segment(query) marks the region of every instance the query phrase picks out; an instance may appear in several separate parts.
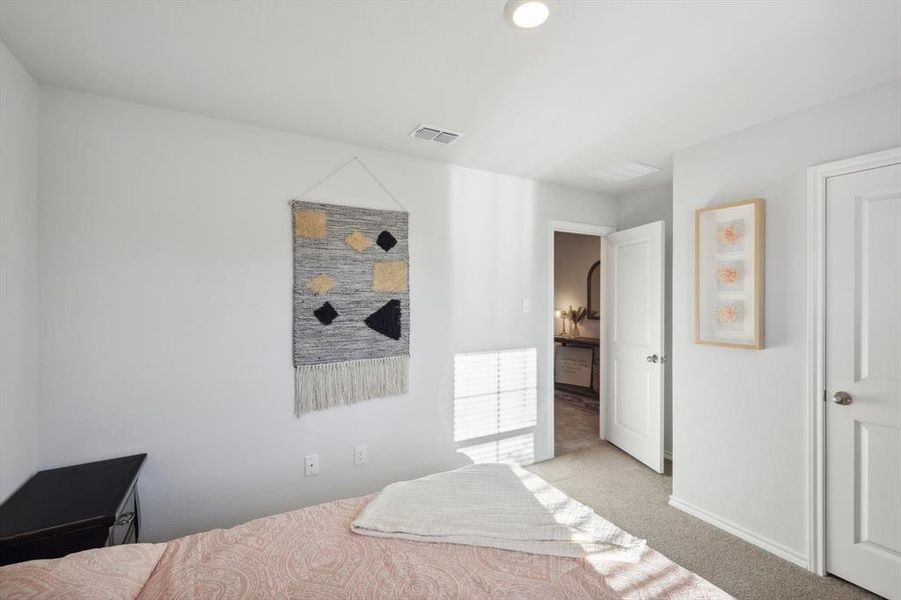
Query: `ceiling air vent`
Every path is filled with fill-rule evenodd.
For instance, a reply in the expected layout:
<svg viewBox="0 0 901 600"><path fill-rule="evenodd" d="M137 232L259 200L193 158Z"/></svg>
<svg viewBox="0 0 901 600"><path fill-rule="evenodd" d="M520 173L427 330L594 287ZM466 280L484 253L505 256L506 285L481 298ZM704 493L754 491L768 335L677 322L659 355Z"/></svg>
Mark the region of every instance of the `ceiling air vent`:
<svg viewBox="0 0 901 600"><path fill-rule="evenodd" d="M660 170L658 167L632 161L625 161L589 173L589 176L608 182L619 183L627 181L654 173Z"/></svg>
<svg viewBox="0 0 901 600"><path fill-rule="evenodd" d="M462 134L445 130L435 127L420 124L410 133L410 137L417 139L432 141L445 145L449 145L464 135Z"/></svg>

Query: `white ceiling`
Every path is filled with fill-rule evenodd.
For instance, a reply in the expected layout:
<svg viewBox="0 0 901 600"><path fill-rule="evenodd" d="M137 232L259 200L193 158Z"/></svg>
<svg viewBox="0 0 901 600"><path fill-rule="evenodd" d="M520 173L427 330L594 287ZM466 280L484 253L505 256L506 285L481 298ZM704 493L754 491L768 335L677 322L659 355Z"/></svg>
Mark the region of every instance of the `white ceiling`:
<svg viewBox="0 0 901 600"><path fill-rule="evenodd" d="M532 31L517 30L502 20L503 1L399 1L35 1L0 1L0 37L41 83L495 171L615 193L668 180L672 153L677 149L784 114L901 77L901 2L554 2L547 25ZM625 159L664 167L663 172L622 185L591 180L586 173ZM452 147L407 138L408 132L421 122L465 133Z"/></svg>

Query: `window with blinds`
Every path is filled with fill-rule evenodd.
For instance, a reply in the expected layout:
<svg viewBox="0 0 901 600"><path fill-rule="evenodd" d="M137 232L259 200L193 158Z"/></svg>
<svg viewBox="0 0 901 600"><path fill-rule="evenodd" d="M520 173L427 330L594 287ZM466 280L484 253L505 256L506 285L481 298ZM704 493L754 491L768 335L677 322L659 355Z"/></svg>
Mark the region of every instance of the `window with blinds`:
<svg viewBox="0 0 901 600"><path fill-rule="evenodd" d="M454 438L459 450L476 463L497 462L528 464L534 460L534 428L537 423L537 348L519 349L456 354L454 361Z"/></svg>

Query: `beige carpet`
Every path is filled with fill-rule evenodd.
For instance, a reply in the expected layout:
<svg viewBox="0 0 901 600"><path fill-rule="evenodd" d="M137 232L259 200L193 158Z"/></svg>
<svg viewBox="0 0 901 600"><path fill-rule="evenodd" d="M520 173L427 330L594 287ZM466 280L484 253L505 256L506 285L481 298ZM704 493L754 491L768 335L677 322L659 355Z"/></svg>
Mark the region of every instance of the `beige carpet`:
<svg viewBox="0 0 901 600"><path fill-rule="evenodd" d="M578 395L557 393L555 399L555 419L554 423L555 435L555 456L559 457L568 453L596 446L598 442L599 428L599 412L591 410L579 401ZM566 400L567 396L574 400Z"/></svg>
<svg viewBox="0 0 901 600"><path fill-rule="evenodd" d="M529 467L532 471L579 501L591 507L600 515L633 534L647 539L650 546L740 599L841 600L879 597L834 577L819 577L668 505L672 487L671 474L659 475L608 443L595 440L590 446Z"/></svg>

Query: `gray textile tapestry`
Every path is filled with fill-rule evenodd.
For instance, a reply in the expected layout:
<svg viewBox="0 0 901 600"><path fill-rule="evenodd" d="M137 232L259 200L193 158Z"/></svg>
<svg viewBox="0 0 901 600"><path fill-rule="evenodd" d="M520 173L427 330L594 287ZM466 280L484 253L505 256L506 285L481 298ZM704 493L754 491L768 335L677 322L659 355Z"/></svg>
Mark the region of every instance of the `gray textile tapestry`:
<svg viewBox="0 0 901 600"><path fill-rule="evenodd" d="M295 407L297 415L363 400L400 394L407 392L409 351L408 216L406 212L366 209L336 205L294 201L292 207L294 230L294 326L293 347L295 374Z"/></svg>

